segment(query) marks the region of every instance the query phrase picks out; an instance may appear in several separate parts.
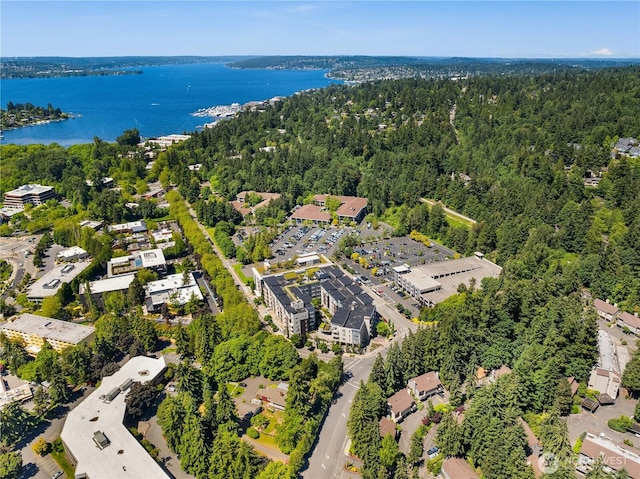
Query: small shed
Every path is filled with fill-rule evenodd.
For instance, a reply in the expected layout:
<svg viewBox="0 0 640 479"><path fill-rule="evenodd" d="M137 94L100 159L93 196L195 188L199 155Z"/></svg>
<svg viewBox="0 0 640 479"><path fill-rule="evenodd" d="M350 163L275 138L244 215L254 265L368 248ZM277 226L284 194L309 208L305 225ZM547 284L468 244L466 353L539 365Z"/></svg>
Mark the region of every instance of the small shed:
<svg viewBox="0 0 640 479"><path fill-rule="evenodd" d="M597 410L600 405L600 404L597 400L589 398L586 398L582 400L581 405L583 408L588 410L593 413Z"/></svg>

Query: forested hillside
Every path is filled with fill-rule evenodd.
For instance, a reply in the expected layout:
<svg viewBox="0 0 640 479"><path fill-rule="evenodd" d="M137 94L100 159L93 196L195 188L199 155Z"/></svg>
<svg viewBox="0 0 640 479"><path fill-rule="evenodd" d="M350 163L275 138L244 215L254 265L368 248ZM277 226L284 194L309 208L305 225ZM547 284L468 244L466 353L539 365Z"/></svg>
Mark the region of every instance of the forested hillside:
<svg viewBox="0 0 640 479"><path fill-rule="evenodd" d="M257 220L266 226L314 193L366 196L373 216L393 224L399 236L416 230L447 243L461 253L481 251L504 267L502 277L486 281L421 314L431 324L391 352L370 379L370 384L355 403L377 406L382 396L397 390L410 375L436 369L456 406L468 401L474 393L477 367L492 369L505 364L514 372L477 394L460 426L446 414L438 441L445 454L468 458L490 478L532 477L523 454L523 433L518 416L538 418L544 448L561 456L570 454L562 415L568 413L565 376L584 382L597 357L596 318L581 301L582 288L633 313L640 307L640 160L612 154L616 138L640 137L640 67L589 71L527 76L488 76L457 80L402 80L339 86L299 94L258 111L246 111L160 154L149 172L140 153L128 158L126 145L110 145L100 141L67 149L57 146L2 147L0 185L2 192L28 182L51 184L74 204L74 211L98 220L120 221L128 197L143 190L148 179L175 185L206 224L241 221L223 202L243 190L283 193ZM205 364L202 372L222 380L242 377L234 369L225 370L225 342L234 341L250 349L254 328L246 332L211 341L210 348L184 346ZM354 439L354 448L365 460L364 478L406 477L408 465L395 456L382 464L377 461L386 445L366 434ZM221 478L226 471L215 457L186 464L197 456L198 444L190 442L191 429L184 427L175 450L186 450L185 469ZM285 450L310 441L294 407L278 436ZM436 199L478 221L473 227L446 223L439 208L429 209L420 198ZM244 304L218 318L252 326L253 312ZM382 408L369 407L356 431L372 432ZM121 191L88 188L85 179L98 183L103 176L115 177ZM312 384L321 368L304 363L292 370ZM174 216L189 217L178 195L170 195ZM222 430L216 438L233 455L238 447ZM260 371L261 364L247 355L241 367ZM586 175L603 177L596 187L584 187ZM194 404L176 404L189 419ZM312 412L320 416L326 405L325 397ZM207 263L214 258L208 249L202 253ZM186 166L201 163L200 171L191 171ZM303 459L296 456L294 474ZM317 416L305 424L316 425ZM562 469L556 477L568 477Z"/></svg>
<svg viewBox="0 0 640 479"><path fill-rule="evenodd" d="M187 161L204 163L202 175L212 180L212 189L229 198L241 190L285 192L284 208L300 203L308 193L359 195L369 198L372 213L380 216L393 207L401 230L426 229L428 210L420 206L420 197L434 198L479 221L470 232L443 225L438 236L462 252L483 251L507 267L507 275L527 280L563 267L567 292L582 286L590 287L597 296L607 297L630 308L638 303L640 255L640 171L638 159L610 159L615 137L640 137L640 80L638 67L600 71L523 77L487 76L460 81L440 80L436 81L416 80L386 81L355 86L339 86L297 95L263 112L247 112L200 134L168 156L169 165ZM597 189L584 188L583 178L587 172L607 170ZM275 152L261 151L260 147L276 146ZM470 177L468 183L459 178L460 172Z"/></svg>

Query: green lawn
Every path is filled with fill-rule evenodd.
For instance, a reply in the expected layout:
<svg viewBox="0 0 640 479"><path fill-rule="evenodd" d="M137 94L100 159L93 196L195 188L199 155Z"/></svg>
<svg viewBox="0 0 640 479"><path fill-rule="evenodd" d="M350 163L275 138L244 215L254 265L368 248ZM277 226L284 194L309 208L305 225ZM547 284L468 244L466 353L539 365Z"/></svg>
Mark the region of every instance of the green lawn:
<svg viewBox="0 0 640 479"><path fill-rule="evenodd" d="M229 394L232 398L240 395L244 392L244 388L235 383L228 383L227 386L227 390Z"/></svg>
<svg viewBox="0 0 640 479"><path fill-rule="evenodd" d="M68 461L64 452L60 452L52 451L50 454L63 471L67 478L71 478L75 477L75 469L69 461Z"/></svg>
<svg viewBox="0 0 640 479"><path fill-rule="evenodd" d="M243 283L247 284L247 283L249 279L244 273L242 270L243 264L241 263L237 263L233 265L233 268L236 272L240 278Z"/></svg>
<svg viewBox="0 0 640 479"><path fill-rule="evenodd" d="M448 223L454 227L464 227L468 229L473 227L474 223L463 218L453 213L451 213L445 210L444 213ZM437 202L433 201L435 200L425 199L425 202L431 211L432 206Z"/></svg>

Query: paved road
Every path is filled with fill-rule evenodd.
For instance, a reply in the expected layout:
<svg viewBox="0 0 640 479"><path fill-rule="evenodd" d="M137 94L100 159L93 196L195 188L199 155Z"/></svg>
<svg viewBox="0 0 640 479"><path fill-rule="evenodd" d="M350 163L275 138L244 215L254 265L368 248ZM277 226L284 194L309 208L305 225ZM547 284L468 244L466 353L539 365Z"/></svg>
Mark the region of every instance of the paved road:
<svg viewBox="0 0 640 479"><path fill-rule="evenodd" d="M344 366L345 372L351 372L353 377L339 388L337 400L331 406L323 424L316 444L308 461L308 467L303 473L303 477L310 479L343 479L357 477L345 470L347 441L347 422L352 401L361 381L367 380L378 353L385 357L389 346L394 342L401 342L409 330L416 331L418 327L415 323L410 322L373 293L368 292L373 298L377 308L382 316L392 321L396 328L396 337L381 348L360 356L344 358Z"/></svg>
<svg viewBox="0 0 640 479"><path fill-rule="evenodd" d="M66 405L68 409L62 417L51 420L49 423L44 425L44 429L34 436L20 451L23 459L23 466L25 470L22 477L27 478L46 479L50 479L54 473L60 470L60 468L50 455L43 457L35 454L31 449L36 440L40 437L44 437L47 442L51 442L60 436L67 414L81 403L90 394L96 389L92 387L88 387L82 395L78 393L74 400Z"/></svg>
<svg viewBox="0 0 640 479"><path fill-rule="evenodd" d="M366 381L375 360L375 354L353 360L347 365L345 359L345 370L352 373L353 377L339 388L337 401L330 408L323 425L317 442L309 461L308 467L303 473L303 477L311 479L349 478L354 476L343 469L346 461L345 450L347 446L347 431L346 426L352 401L361 381Z"/></svg>

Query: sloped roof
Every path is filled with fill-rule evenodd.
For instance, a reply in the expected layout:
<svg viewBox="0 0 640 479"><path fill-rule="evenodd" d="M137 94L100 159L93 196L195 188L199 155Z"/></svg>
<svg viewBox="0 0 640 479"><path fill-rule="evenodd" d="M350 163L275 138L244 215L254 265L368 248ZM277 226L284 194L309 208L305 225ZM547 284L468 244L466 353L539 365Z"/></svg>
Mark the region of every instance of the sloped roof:
<svg viewBox="0 0 640 479"><path fill-rule="evenodd" d="M612 315L617 313L618 311L618 307L604 301L600 299L595 299L593 303L593 306L596 310L601 311L607 314L611 314Z"/></svg>
<svg viewBox="0 0 640 479"><path fill-rule="evenodd" d="M388 403L391 409L394 414L400 413L410 408L415 403L412 397L406 389L402 389L396 393L388 399Z"/></svg>
<svg viewBox="0 0 640 479"><path fill-rule="evenodd" d="M424 374L409 380L415 382L417 391L430 391L436 389L442 385L440 381L436 372L431 371Z"/></svg>
<svg viewBox="0 0 640 479"><path fill-rule="evenodd" d="M479 477L471 467L464 459L458 458L449 458L444 461L442 465L442 469L443 473L451 479L479 479Z"/></svg>

